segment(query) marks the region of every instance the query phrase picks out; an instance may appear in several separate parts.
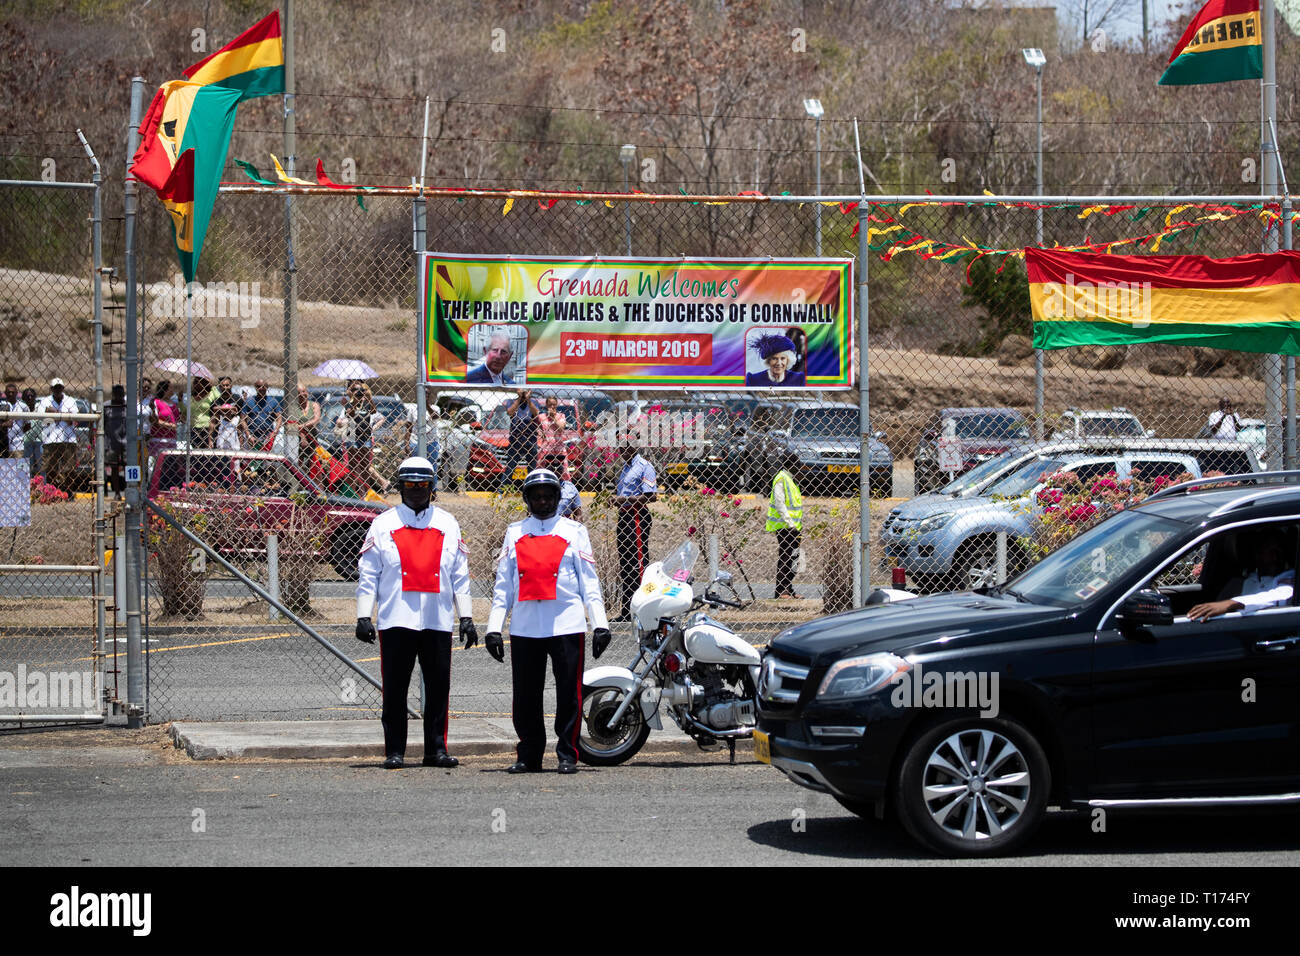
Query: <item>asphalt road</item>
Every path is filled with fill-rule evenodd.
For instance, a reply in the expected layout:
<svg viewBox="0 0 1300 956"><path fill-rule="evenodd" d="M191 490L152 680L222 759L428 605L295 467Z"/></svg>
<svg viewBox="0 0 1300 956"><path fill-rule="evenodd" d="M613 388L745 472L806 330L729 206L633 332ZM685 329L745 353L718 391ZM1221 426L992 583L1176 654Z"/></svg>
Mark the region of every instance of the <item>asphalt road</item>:
<svg viewBox="0 0 1300 956"><path fill-rule="evenodd" d="M507 775L502 757L471 758L455 771L383 771L376 762L191 762L155 741L129 746L88 745L89 732L79 732L82 746L67 746L56 731L0 737L0 779L5 825L0 831L0 862L8 866L195 866L456 864L465 865L623 866L628 864L953 866L918 850L892 825L861 821L827 797L795 787L779 773L758 763L727 764L725 755L692 752L647 755L619 768L585 768L577 775ZM1255 812L1164 816L1111 812L1104 832L1096 832L1087 815L1054 812L1022 857L960 865L1175 866L1294 866L1300 863L1300 813Z"/></svg>

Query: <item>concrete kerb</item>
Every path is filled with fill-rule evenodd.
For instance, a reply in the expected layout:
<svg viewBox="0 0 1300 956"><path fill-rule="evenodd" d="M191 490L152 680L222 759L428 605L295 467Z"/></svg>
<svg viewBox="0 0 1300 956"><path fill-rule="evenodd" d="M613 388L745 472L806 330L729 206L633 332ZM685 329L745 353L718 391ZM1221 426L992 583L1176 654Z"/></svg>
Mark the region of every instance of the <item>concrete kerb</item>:
<svg viewBox="0 0 1300 956"><path fill-rule="evenodd" d="M324 721L172 722L169 733L175 746L194 760L287 759L383 759L382 730L377 720L330 720ZM514 754L517 740L509 718L452 719L447 750L457 757ZM695 748L691 740L677 730L653 731L641 752L663 753ZM422 720L409 721L406 760L418 762L424 756ZM553 749L553 735L548 734L548 749Z"/></svg>

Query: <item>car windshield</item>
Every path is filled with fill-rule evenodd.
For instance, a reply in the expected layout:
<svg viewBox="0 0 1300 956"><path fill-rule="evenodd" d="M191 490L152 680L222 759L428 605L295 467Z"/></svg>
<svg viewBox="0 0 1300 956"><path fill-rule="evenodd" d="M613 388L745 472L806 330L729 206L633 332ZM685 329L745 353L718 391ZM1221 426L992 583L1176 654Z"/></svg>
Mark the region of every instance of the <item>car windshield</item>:
<svg viewBox="0 0 1300 956"><path fill-rule="evenodd" d="M1018 414L1002 414L991 413L956 417L956 436L963 439L1028 439L1028 431L1024 417Z"/></svg>
<svg viewBox="0 0 1300 956"><path fill-rule="evenodd" d="M1066 463L1061 458L1035 458L1025 463L1009 475L995 483L986 490L985 494L989 496L1018 497L1035 487L1045 477L1060 469Z"/></svg>
<svg viewBox="0 0 1300 956"><path fill-rule="evenodd" d="M807 409L794 411L791 429L792 437L808 438L858 436L859 411L856 407L846 406L842 408Z"/></svg>
<svg viewBox="0 0 1300 956"><path fill-rule="evenodd" d="M938 493L944 495L954 496L972 488L1006 468L1010 459L1010 455L999 455L980 464L954 479L940 489Z"/></svg>
<svg viewBox="0 0 1300 956"><path fill-rule="evenodd" d="M1137 420L1129 416L1115 417L1086 417L1081 419L1079 423L1079 430L1084 437L1107 437L1122 436L1144 437L1145 433Z"/></svg>
<svg viewBox="0 0 1300 956"><path fill-rule="evenodd" d="M1045 603L1068 607L1090 598L1159 552L1163 553L1168 542L1187 531L1189 527L1180 522L1146 513L1139 509L1130 509L1121 512L1071 541L1010 582L1006 589L1033 603Z"/></svg>

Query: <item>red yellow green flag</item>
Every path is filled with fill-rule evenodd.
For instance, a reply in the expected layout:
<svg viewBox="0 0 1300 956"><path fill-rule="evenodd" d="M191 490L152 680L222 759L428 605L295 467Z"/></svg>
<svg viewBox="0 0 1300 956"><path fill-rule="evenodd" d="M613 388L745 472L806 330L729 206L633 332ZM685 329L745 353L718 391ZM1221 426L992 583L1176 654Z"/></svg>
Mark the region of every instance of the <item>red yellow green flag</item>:
<svg viewBox="0 0 1300 956"><path fill-rule="evenodd" d="M1036 349L1054 349L1080 345L1124 345L1147 342L1212 347L1271 354L1300 355L1300 250L1216 259L1203 256L1129 256L1032 249L1025 250Z"/></svg>
<svg viewBox="0 0 1300 956"><path fill-rule="evenodd" d="M1173 50L1168 64L1157 85L1185 85L1204 84L1262 77L1262 32L1259 0L1209 0L1195 16Z"/></svg>
<svg viewBox="0 0 1300 956"><path fill-rule="evenodd" d="M184 71L186 79L201 85L215 85L240 91L243 99L285 92L284 59L279 14L277 9L220 49Z"/></svg>
<svg viewBox="0 0 1300 956"><path fill-rule="evenodd" d="M238 102L242 96L241 91L217 86L202 86L184 81L170 81L159 88L141 125L141 142L130 169L136 178L153 188L172 216L177 254L186 282L192 282L223 172Z"/></svg>

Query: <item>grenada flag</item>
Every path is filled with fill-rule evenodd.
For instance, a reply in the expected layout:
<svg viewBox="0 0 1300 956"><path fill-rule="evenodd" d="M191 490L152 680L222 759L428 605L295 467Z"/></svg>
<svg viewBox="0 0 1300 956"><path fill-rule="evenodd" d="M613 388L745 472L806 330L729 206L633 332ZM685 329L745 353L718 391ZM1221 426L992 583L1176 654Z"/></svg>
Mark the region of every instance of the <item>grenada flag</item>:
<svg viewBox="0 0 1300 956"><path fill-rule="evenodd" d="M285 92L284 59L279 14L277 9L212 54L184 71L186 79L201 85L213 85L239 90L244 99Z"/></svg>
<svg viewBox="0 0 1300 956"><path fill-rule="evenodd" d="M184 81L172 81L159 88L140 127L141 141L130 170L135 177L154 189L172 216L177 255L186 283L193 281L215 198L218 191L241 91L215 86L202 86Z"/></svg>
<svg viewBox="0 0 1300 956"><path fill-rule="evenodd" d="M1195 16L1173 50L1168 64L1157 85L1184 85L1205 84L1262 77L1262 32L1259 0L1209 0Z"/></svg>

